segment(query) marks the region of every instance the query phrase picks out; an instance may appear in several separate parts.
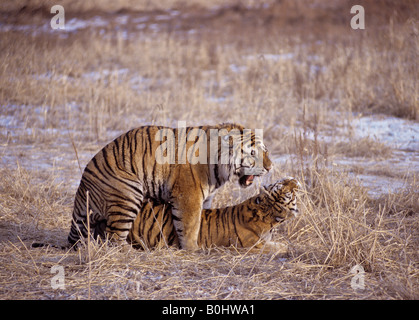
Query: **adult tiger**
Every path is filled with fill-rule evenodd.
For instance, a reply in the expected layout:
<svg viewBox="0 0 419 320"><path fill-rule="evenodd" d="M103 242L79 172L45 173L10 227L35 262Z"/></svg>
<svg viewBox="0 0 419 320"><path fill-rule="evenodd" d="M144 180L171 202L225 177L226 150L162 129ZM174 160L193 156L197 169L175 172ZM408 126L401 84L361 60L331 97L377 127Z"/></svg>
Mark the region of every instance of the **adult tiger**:
<svg viewBox="0 0 419 320"><path fill-rule="evenodd" d="M259 248L268 246L270 249L279 247L270 241L273 229L283 221L298 214L296 199L296 191L299 185L298 181L292 178L287 178L260 189L259 194L235 206L218 209L207 209L202 211L200 230L198 238L198 246L205 248L213 246L226 246L249 247L253 246ZM148 202L135 220L127 240L136 248L152 248L166 246L179 246L178 238L173 228L173 222L170 205L159 204Z"/></svg>
<svg viewBox="0 0 419 320"><path fill-rule="evenodd" d="M134 220L142 209L144 201L151 200L170 203L172 210L173 222L179 241L180 247L189 250L198 249L197 242L203 203L214 191L228 181L237 178L242 188L252 184L254 176L263 175L271 169L272 164L261 137L237 124L223 124L212 126L170 128L158 126L146 126L131 130L117 138L107 145L92 158L85 168L75 198L72 222L68 240L72 246L82 237L87 237L86 192L89 190L90 230L101 235L106 234L115 241L125 242Z"/></svg>

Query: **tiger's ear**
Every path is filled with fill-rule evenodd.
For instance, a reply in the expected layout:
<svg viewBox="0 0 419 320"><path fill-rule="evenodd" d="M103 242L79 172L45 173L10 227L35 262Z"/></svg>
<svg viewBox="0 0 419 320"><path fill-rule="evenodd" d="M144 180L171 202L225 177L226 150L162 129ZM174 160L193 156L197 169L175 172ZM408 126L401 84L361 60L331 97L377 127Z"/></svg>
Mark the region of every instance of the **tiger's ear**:
<svg viewBox="0 0 419 320"><path fill-rule="evenodd" d="M259 196L255 198L255 202L256 204L260 204L261 203L261 199Z"/></svg>
<svg viewBox="0 0 419 320"><path fill-rule="evenodd" d="M287 177L281 181L285 188L286 192L294 192L301 188L301 185L295 178L291 177Z"/></svg>
<svg viewBox="0 0 419 320"><path fill-rule="evenodd" d="M263 186L262 190L263 189L265 189L265 192L269 194L276 192L282 188L283 186L281 182L275 182L275 183L268 185Z"/></svg>
<svg viewBox="0 0 419 320"><path fill-rule="evenodd" d="M295 188L301 187L301 185L298 181L298 180L290 176L288 176L278 181L285 185L292 185L290 186L294 189Z"/></svg>

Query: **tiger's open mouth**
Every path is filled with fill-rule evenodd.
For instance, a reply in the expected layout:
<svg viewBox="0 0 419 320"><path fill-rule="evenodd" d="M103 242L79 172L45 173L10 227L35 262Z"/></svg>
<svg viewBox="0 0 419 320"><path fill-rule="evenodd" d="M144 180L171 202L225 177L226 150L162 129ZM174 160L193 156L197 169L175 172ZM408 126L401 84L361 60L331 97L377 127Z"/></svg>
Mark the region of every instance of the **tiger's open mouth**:
<svg viewBox="0 0 419 320"><path fill-rule="evenodd" d="M239 180L240 185L245 187L249 186L253 183L254 177L254 175L243 175Z"/></svg>

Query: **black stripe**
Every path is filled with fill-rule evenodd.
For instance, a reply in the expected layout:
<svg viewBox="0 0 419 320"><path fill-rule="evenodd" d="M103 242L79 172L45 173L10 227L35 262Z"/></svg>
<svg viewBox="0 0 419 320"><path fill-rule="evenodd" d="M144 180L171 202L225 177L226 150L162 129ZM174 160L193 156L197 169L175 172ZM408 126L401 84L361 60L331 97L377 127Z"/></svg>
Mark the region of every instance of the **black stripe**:
<svg viewBox="0 0 419 320"><path fill-rule="evenodd" d="M122 138L122 160L123 168L125 168L125 150L126 150L125 146L125 142L127 138L128 134L125 134Z"/></svg>
<svg viewBox="0 0 419 320"><path fill-rule="evenodd" d="M96 169L97 169L98 173L99 173L103 176L104 176L100 167L97 161L96 157L94 157L91 161ZM87 170L87 167L86 168Z"/></svg>
<svg viewBox="0 0 419 320"><path fill-rule="evenodd" d="M146 239L151 243L154 239L155 243L156 245L158 241L159 240L157 235L157 238L153 237L154 225L158 223L157 222L158 216L154 216L152 226L148 229L146 237ZM160 234L160 232L157 233ZM158 226L157 227L159 230Z"/></svg>
<svg viewBox="0 0 419 320"><path fill-rule="evenodd" d="M168 206L164 207L163 217L162 230L163 230L168 226L170 225L169 222L172 221L170 218L171 217L168 211L171 210L167 207Z"/></svg>
<svg viewBox="0 0 419 320"><path fill-rule="evenodd" d="M121 228L110 226L108 224L107 228L111 231L118 231L123 232L128 231L131 229L129 228ZM87 236L86 234L85 238Z"/></svg>
<svg viewBox="0 0 419 320"><path fill-rule="evenodd" d="M142 167L143 177L143 181L145 181L144 186L148 187L147 184L148 176L147 178L146 162L145 164L146 151L143 155L142 160Z"/></svg>
<svg viewBox="0 0 419 320"><path fill-rule="evenodd" d="M118 138L114 140L114 145L113 152L115 159L115 164L118 169L122 171L123 171L123 167L122 169L119 163L120 150L119 141L120 138Z"/></svg>
<svg viewBox="0 0 419 320"><path fill-rule="evenodd" d="M175 221L181 221L181 219L177 217L177 216L172 213L172 219Z"/></svg>
<svg viewBox="0 0 419 320"><path fill-rule="evenodd" d="M153 154L152 144L150 132L150 128L149 125L146 129L146 130L148 141L150 152L150 154Z"/></svg>
<svg viewBox="0 0 419 320"><path fill-rule="evenodd" d="M214 167L214 173L216 180L216 187L217 187L221 186L221 182L219 178L219 175L218 164L215 164Z"/></svg>
<svg viewBox="0 0 419 320"><path fill-rule="evenodd" d="M90 202L97 206L98 205L96 204L101 202L99 195L101 193L101 189L98 188L93 182L88 179L85 179L83 188L80 192L79 196L81 197L84 202L83 206L85 209L85 204L87 201L87 191L89 191L89 196Z"/></svg>
<svg viewBox="0 0 419 320"><path fill-rule="evenodd" d="M179 238L182 236L183 240L185 238L183 234L183 229L181 228L175 228Z"/></svg>
<svg viewBox="0 0 419 320"><path fill-rule="evenodd" d="M172 228L172 231L171 231L167 240L167 244L170 246L173 245L174 242L176 238L176 234Z"/></svg>
<svg viewBox="0 0 419 320"><path fill-rule="evenodd" d="M139 189L139 188L128 183L127 181L133 182L137 182L137 181L125 178L125 179L118 178L118 176L113 173L109 172L105 166L103 168L106 173L112 178L122 183L130 188L134 191L138 193L142 196L144 195L143 190ZM103 176L103 178L107 180L107 181L111 180L104 175L95 158L93 159L93 163L98 172ZM97 175L96 176L101 182L105 182L103 180L97 177ZM89 173L93 172L90 169L89 168ZM114 190L117 190L115 187Z"/></svg>
<svg viewBox="0 0 419 320"><path fill-rule="evenodd" d="M239 220L241 225L243 225L245 223L244 218L245 220L244 210L244 206L242 204L238 204L237 206L236 204L237 209L237 213L238 217Z"/></svg>
<svg viewBox="0 0 419 320"><path fill-rule="evenodd" d="M92 171L86 167L85 171L91 175L97 180L105 185L110 188L117 191L121 191L120 190L109 184L104 180L99 178L96 174L96 173ZM89 182L87 178L85 182L87 184L91 184L90 181ZM120 197L122 199L126 199L121 197Z"/></svg>
<svg viewBox="0 0 419 320"><path fill-rule="evenodd" d="M228 218L229 214L229 209L225 208L221 209L217 209L217 216L221 216L223 219L222 228L223 226L223 232L224 236L228 235L228 227L230 222ZM227 231L226 229L227 226Z"/></svg>
<svg viewBox="0 0 419 320"><path fill-rule="evenodd" d="M154 217L154 212L155 210L152 205L150 205L144 220L148 221L153 215Z"/></svg>
<svg viewBox="0 0 419 320"><path fill-rule="evenodd" d="M106 166L103 166L103 170L102 170L97 162L96 158L92 159L94 166L98 172L99 173L103 176L104 179L109 180L109 178L105 176L104 172L108 175L106 176L114 177L114 176L116 177L115 173L113 169L105 159L105 162ZM109 170L109 169L112 171L111 173Z"/></svg>
<svg viewBox="0 0 419 320"><path fill-rule="evenodd" d="M140 220L139 218L139 223L140 235L144 235L144 230L146 226L146 222L147 222L150 216L151 211L153 211L150 208L139 213L140 214L144 215L143 216Z"/></svg>
<svg viewBox="0 0 419 320"><path fill-rule="evenodd" d="M138 179L132 179L124 178L124 180L120 179L111 166L105 157L105 162L106 166L103 166L103 168L109 176L125 184L126 184L136 191L142 195L143 195L143 191L140 189L126 182L127 181L138 183ZM93 162L97 170L105 177L105 176L102 171L98 164L96 159L94 158L93 157ZM113 171L111 172L107 171L107 167Z"/></svg>
<svg viewBox="0 0 419 320"><path fill-rule="evenodd" d="M148 146L147 142L144 138L140 140L142 140L143 157L146 153L147 155ZM142 136L143 138L143 135Z"/></svg>
<svg viewBox="0 0 419 320"><path fill-rule="evenodd" d="M159 186L160 184L156 182L157 178L155 173L156 169L157 161L154 161L153 168L152 167L152 171L153 193L155 197L157 193L158 192L155 192L159 190L156 190L156 186Z"/></svg>
<svg viewBox="0 0 419 320"><path fill-rule="evenodd" d="M85 206L86 202L87 201L81 201L80 197L78 197L76 196L74 204L74 209L77 209L77 211L81 211L81 207L82 208ZM75 212L76 212L76 210L72 210Z"/></svg>
<svg viewBox="0 0 419 320"><path fill-rule="evenodd" d="M108 223L108 226L111 226L117 223L131 223L134 221L131 219L117 219L119 220L111 221L109 225ZM124 216L126 215L122 215L120 216Z"/></svg>
<svg viewBox="0 0 419 320"><path fill-rule="evenodd" d="M135 161L134 160L134 154L136 154L137 146L137 136L135 132L134 137L134 141L130 143L130 155L131 169L133 173L137 176L137 170L135 169L136 165ZM134 150L133 148L132 146L134 146Z"/></svg>
<svg viewBox="0 0 419 320"><path fill-rule="evenodd" d="M127 216L132 218L133 215L134 215L134 219L137 215L138 210L127 205L123 204L111 204L108 209L109 216L115 213ZM118 211L115 211L111 208L116 207L117 209L121 209L132 213L134 214L132 215L131 215L127 213L123 213Z"/></svg>
<svg viewBox="0 0 419 320"><path fill-rule="evenodd" d="M236 216L235 212L236 210L236 206L235 206L231 208L231 214L232 224L234 228L234 235L238 237L237 238L239 242L241 247L243 247L243 244L241 238L240 240L240 236L237 231L236 225Z"/></svg>
<svg viewBox="0 0 419 320"><path fill-rule="evenodd" d="M102 151L104 160L107 167L111 169L114 174L115 172L113 168L110 164L108 158L108 151L107 153L106 148L103 148Z"/></svg>
<svg viewBox="0 0 419 320"><path fill-rule="evenodd" d="M147 185L149 194L152 196L150 197L156 198L155 196L154 189L155 191L154 187L154 183L153 174L152 177Z"/></svg>

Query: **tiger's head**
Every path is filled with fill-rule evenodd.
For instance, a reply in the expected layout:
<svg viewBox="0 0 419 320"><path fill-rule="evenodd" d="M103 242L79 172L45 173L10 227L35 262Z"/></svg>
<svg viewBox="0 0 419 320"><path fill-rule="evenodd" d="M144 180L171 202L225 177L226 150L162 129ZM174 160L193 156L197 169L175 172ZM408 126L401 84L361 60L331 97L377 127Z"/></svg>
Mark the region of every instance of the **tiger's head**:
<svg viewBox="0 0 419 320"><path fill-rule="evenodd" d="M278 181L270 185L261 187L259 195L255 196L250 199L252 204L249 206L258 217L264 222L273 225L279 224L290 218L298 215L299 213L296 200L296 192L301 186L297 180L291 177L289 177Z"/></svg>
<svg viewBox="0 0 419 320"><path fill-rule="evenodd" d="M241 126L236 125L236 128L234 128L222 136L222 146L227 146L229 151L228 153L229 163L233 170L233 174L238 180L240 187L247 187L252 185L255 176L261 176L269 172L273 168L273 163L269 157L269 153L263 142L261 135L261 130L256 129L254 132ZM226 154L221 148L221 162Z"/></svg>

